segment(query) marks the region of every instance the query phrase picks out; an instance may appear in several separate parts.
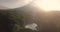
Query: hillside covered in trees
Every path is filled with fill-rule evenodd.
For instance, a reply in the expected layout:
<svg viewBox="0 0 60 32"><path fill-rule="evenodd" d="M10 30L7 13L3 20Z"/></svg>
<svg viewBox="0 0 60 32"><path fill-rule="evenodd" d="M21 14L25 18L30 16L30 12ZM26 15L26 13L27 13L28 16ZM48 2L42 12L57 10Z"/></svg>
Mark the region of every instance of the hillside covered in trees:
<svg viewBox="0 0 60 32"><path fill-rule="evenodd" d="M52 11L47 13L40 9L37 9L37 8L30 5L25 6L20 8L12 9L4 10L0 10L0 24L1 24L0 28L0 32L6 32L6 31L9 32L14 32L21 31L18 29L24 29L24 26L27 24L35 23L38 24L39 30L39 32L60 32L60 23L59 25L60 21L60 14L59 16L60 12L60 11ZM2 30L3 30L4 31L2 31Z"/></svg>

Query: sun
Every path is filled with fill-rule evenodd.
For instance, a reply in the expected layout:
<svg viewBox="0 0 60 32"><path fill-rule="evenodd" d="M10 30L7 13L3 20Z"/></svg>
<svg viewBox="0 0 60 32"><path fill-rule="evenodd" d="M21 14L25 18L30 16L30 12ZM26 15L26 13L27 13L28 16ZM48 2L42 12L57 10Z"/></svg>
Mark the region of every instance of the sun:
<svg viewBox="0 0 60 32"><path fill-rule="evenodd" d="M36 5L43 9L43 10L48 11L55 11L53 10L58 11L60 10L60 4L59 0L37 0L39 1L35 1Z"/></svg>

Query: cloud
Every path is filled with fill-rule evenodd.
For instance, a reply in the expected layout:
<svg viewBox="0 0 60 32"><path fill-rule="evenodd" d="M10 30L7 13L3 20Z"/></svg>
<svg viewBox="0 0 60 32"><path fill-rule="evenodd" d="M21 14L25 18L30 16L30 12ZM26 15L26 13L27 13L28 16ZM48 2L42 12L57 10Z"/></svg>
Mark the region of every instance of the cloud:
<svg viewBox="0 0 60 32"><path fill-rule="evenodd" d="M3 6L8 8L6 9L10 8L11 9L21 7L30 3L32 0L0 0L0 5L4 5Z"/></svg>
<svg viewBox="0 0 60 32"><path fill-rule="evenodd" d="M19 0L0 0L0 3L2 3L5 2L3 3L10 2L15 2Z"/></svg>

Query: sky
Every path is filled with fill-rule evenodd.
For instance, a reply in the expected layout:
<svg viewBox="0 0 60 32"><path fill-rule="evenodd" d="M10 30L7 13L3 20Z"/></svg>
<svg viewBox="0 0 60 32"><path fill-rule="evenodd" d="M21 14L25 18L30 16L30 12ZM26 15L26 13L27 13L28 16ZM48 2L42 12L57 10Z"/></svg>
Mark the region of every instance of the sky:
<svg viewBox="0 0 60 32"><path fill-rule="evenodd" d="M32 0L0 0L0 7L1 5L0 9L11 9L21 7L30 3ZM2 7L6 7L7 8L2 8Z"/></svg>
<svg viewBox="0 0 60 32"><path fill-rule="evenodd" d="M32 5L38 5L36 6L46 11L48 11L52 10L50 11L55 10L60 10L60 0L0 0L0 9L10 9L21 7L26 5L33 1L33 3L36 3ZM5 7L6 7L7 8L5 8Z"/></svg>
<svg viewBox="0 0 60 32"><path fill-rule="evenodd" d="M55 10L53 11L57 10L56 11L58 10L59 12L60 8L60 0L36 0L35 3L39 8L41 8L46 11L50 11Z"/></svg>
<svg viewBox="0 0 60 32"><path fill-rule="evenodd" d="M0 0L0 4L2 2L6 3L4 2L15 2L19 0ZM21 1L22 1L23 0L21 0Z"/></svg>

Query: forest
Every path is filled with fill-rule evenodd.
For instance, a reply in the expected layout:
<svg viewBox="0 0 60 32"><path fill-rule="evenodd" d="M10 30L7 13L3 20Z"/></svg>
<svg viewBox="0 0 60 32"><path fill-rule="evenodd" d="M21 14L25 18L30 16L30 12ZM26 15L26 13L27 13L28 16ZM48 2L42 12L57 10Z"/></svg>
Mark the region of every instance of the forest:
<svg viewBox="0 0 60 32"><path fill-rule="evenodd" d="M0 28L0 32L16 32L25 31L30 29L26 29L23 27L27 24L35 23L38 24L39 31L38 32L60 32L60 11L55 11L47 12L47 13L42 10L36 8L28 5L26 6L25 6L21 8L12 9L4 10L0 10L0 26L1 24ZM34 31L30 30L30 32L35 32L37 31ZM27 32L28 32L29 31L27 31Z"/></svg>

